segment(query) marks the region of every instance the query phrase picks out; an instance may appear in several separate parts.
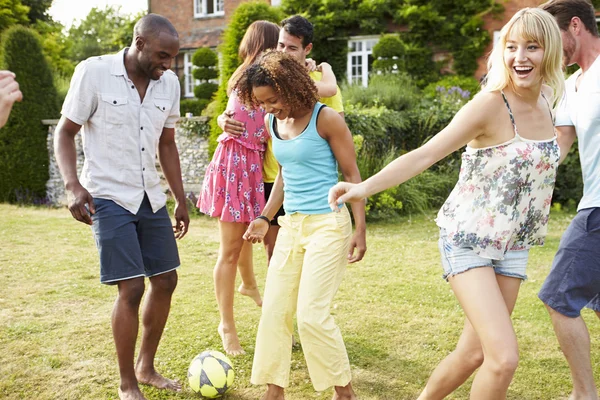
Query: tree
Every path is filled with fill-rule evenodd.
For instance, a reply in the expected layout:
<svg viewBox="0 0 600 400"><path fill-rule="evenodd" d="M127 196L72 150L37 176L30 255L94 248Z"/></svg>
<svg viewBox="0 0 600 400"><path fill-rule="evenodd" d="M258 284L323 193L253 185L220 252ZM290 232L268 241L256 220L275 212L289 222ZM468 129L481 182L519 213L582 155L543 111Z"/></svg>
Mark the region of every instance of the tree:
<svg viewBox="0 0 600 400"><path fill-rule="evenodd" d="M84 20L80 21L79 25L73 25L69 31L69 37L78 39L73 41L73 45L70 51L70 59L77 63L90 57L105 54L116 52L122 48L131 44L133 26L135 22L135 17L128 15L123 16L119 13L120 7L107 6L105 9L93 8Z"/></svg>
<svg viewBox="0 0 600 400"><path fill-rule="evenodd" d="M326 61L331 63L338 78L346 75L347 37L359 35L378 35L388 32L390 23L394 23L405 28L398 34L401 41L407 45L406 61L412 60L412 56L419 56L419 62L425 62L425 68L419 68L418 63L407 63L406 70L424 85L429 81L437 79L437 71L444 65L435 66L431 60L432 48L449 51L451 55L447 62L454 62L453 67L456 72L467 75L473 74L477 66L477 58L481 56L490 39L488 32L482 29L483 23L482 15L498 13L503 7L495 1L483 0L283 0L282 9L288 14L301 13L313 23L315 32L312 56L319 61Z"/></svg>
<svg viewBox="0 0 600 400"><path fill-rule="evenodd" d="M21 0L0 0L0 32L3 31L11 26L19 24L26 25L29 21L28 15L30 8L22 4Z"/></svg>
<svg viewBox="0 0 600 400"><path fill-rule="evenodd" d="M28 17L31 24L34 24L38 21L42 21L51 22L52 19L48 13L48 11L52 4L52 0L20 0L24 5L29 7Z"/></svg>
<svg viewBox="0 0 600 400"><path fill-rule="evenodd" d="M47 128L41 123L41 119L57 118L59 114L59 105L51 71L43 55L39 36L34 30L19 26L8 28L4 33L1 40L2 68L9 69L17 74L24 101L15 105L5 127L0 130L0 200L5 201L24 200L30 202L46 198L46 184L49 174L48 167Z"/></svg>
<svg viewBox="0 0 600 400"><path fill-rule="evenodd" d="M218 71L217 67L218 61L218 57L216 53L209 48L204 47L196 50L192 57L192 64L197 67L193 71L193 77L202 82L194 88L194 94L196 98L210 100L218 88L218 84L209 81L211 81L218 77Z"/></svg>

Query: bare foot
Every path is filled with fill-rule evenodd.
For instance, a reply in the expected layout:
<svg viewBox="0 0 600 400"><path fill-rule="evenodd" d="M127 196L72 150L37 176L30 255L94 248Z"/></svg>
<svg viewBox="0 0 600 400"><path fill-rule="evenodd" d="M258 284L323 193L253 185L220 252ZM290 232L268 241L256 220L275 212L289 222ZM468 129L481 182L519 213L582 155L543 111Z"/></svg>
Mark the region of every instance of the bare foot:
<svg viewBox="0 0 600 400"><path fill-rule="evenodd" d="M335 391L332 400L358 400L358 398L354 392L352 388L351 383L349 383L349 384L343 387L339 386L335 386Z"/></svg>
<svg viewBox="0 0 600 400"><path fill-rule="evenodd" d="M284 389L281 387L274 385L269 384L266 392L261 398L261 400L284 400Z"/></svg>
<svg viewBox="0 0 600 400"><path fill-rule="evenodd" d="M257 306L261 307L262 305L262 301L260 293L258 289L258 287L250 288L246 287L243 283L239 286L238 291L239 293L245 296L247 296L253 299L257 305Z"/></svg>
<svg viewBox="0 0 600 400"><path fill-rule="evenodd" d="M159 374L154 370L146 372L147 371L142 371L136 368L136 376L139 383L152 386L161 389L169 390L177 392L181 391L182 385L178 381L174 380L168 379Z"/></svg>
<svg viewBox="0 0 600 400"><path fill-rule="evenodd" d="M140 388L134 387L136 388L125 391L120 388L118 388L118 395L120 400L146 400L146 399L143 395L139 389Z"/></svg>
<svg viewBox="0 0 600 400"><path fill-rule="evenodd" d="M218 332L221 337L223 343L223 347L226 353L233 356L242 355L246 353L241 346L235 328L231 329L227 329L220 323L218 327Z"/></svg>

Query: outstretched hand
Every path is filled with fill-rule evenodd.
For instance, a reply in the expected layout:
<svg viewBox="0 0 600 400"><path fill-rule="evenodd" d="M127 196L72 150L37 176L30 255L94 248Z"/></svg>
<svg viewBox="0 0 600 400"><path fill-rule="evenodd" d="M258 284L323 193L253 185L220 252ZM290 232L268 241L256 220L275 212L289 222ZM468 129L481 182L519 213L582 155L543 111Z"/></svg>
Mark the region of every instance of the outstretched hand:
<svg viewBox="0 0 600 400"><path fill-rule="evenodd" d="M363 200L366 196L362 184L357 184L346 182L339 182L329 190L328 198L328 202L332 211L339 212L339 205L348 202L357 202Z"/></svg>
<svg viewBox="0 0 600 400"><path fill-rule="evenodd" d="M264 238L267 233L270 226L268 222L261 218L259 218L251 222L243 236L243 239L250 242L254 244L257 243L261 243L264 239Z"/></svg>

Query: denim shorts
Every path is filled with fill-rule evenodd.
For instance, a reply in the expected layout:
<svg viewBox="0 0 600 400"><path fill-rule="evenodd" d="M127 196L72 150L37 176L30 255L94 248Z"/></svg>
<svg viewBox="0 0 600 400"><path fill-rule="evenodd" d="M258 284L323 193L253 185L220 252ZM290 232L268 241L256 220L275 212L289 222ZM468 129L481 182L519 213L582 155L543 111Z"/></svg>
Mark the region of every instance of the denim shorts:
<svg viewBox="0 0 600 400"><path fill-rule="evenodd" d="M518 278L523 280L527 279L526 272L526 268L529 254L529 250L522 250L508 251L503 260L495 260L482 257L476 253L469 247L460 247L452 244L442 230L438 244L441 256L444 273L443 278L447 280L450 277L467 271L471 269L482 267L492 267L496 274L511 277Z"/></svg>
<svg viewBox="0 0 600 400"><path fill-rule="evenodd" d="M139 277L150 277L172 271L179 267L180 263L177 247L170 218L165 206L154 214L149 201L146 195L137 213L133 214L113 201L108 199L94 198L96 212L92 216L92 230L100 258L100 282L106 284L115 284L119 281Z"/></svg>
<svg viewBox="0 0 600 400"><path fill-rule="evenodd" d="M579 211L563 235L551 270L538 295L543 302L563 315L574 318L579 316L582 308L587 307L600 313L600 208L587 208Z"/></svg>

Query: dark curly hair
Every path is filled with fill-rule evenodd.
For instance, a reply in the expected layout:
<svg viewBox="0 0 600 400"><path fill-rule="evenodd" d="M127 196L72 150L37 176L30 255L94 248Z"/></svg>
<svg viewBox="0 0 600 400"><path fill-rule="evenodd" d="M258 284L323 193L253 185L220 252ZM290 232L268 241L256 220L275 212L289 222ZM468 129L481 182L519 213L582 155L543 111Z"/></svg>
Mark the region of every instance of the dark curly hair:
<svg viewBox="0 0 600 400"><path fill-rule="evenodd" d="M257 106L258 102L253 93L254 87L269 86L277 92L282 102L292 109L312 109L314 105L319 99L317 89L306 68L290 55L272 50L263 53L252 66L246 69L238 81L236 87L240 101L246 105Z"/></svg>

